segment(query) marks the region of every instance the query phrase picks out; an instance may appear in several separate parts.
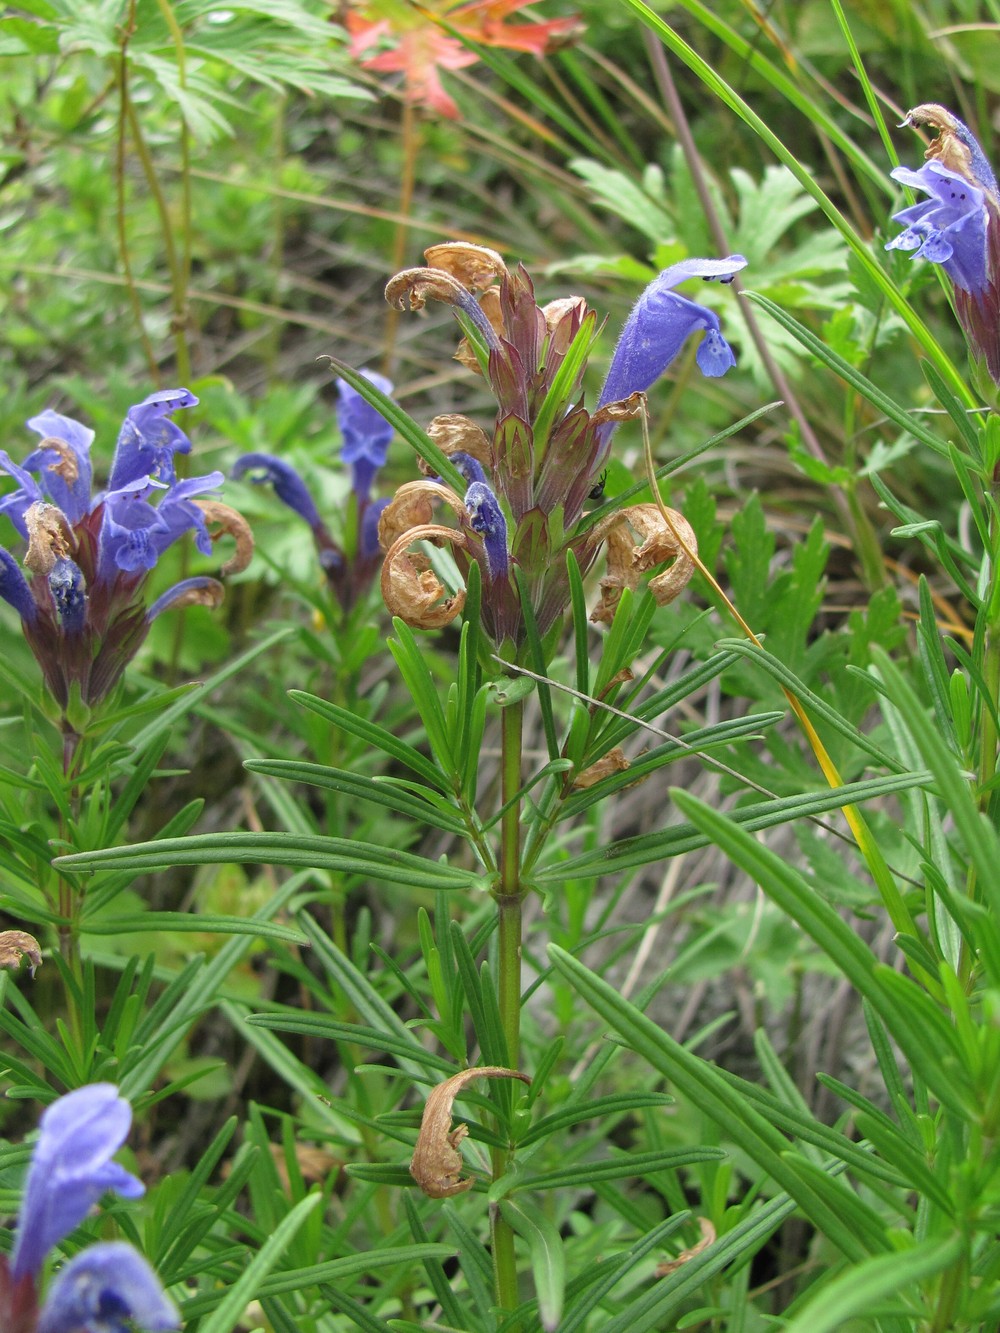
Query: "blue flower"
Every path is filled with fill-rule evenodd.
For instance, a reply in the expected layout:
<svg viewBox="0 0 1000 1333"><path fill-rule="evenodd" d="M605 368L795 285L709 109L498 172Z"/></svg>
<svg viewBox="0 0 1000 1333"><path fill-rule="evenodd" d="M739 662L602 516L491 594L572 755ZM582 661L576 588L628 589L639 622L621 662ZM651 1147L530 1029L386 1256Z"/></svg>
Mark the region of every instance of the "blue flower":
<svg viewBox="0 0 1000 1333"><path fill-rule="evenodd" d="M27 1179L11 1262L0 1258L0 1326L49 1333L127 1333L135 1325L151 1333L179 1328L179 1314L147 1262L129 1245L115 1242L93 1245L70 1260L55 1277L36 1322L35 1283L47 1253L79 1224L102 1195L110 1191L135 1199L145 1191L141 1182L111 1159L128 1135L132 1110L113 1084L102 1083L85 1086L56 1100L43 1113Z"/></svg>
<svg viewBox="0 0 1000 1333"><path fill-rule="evenodd" d="M169 485L174 482L176 475L173 459L176 453L188 454L192 444L184 432L169 418L172 411L197 405L198 399L184 387L154 393L128 410L119 434L108 483L111 491L122 489L141 478Z"/></svg>
<svg viewBox="0 0 1000 1333"><path fill-rule="evenodd" d="M483 538L483 547L489 578L494 582L507 576L509 565L508 540L506 520L495 494L485 482L475 481L468 487L465 497L465 504L470 516L470 527Z"/></svg>
<svg viewBox="0 0 1000 1333"><path fill-rule="evenodd" d="M314 501L303 479L291 465L271 454L260 452L254 452L240 456L231 470L231 477L238 479L250 472L249 480L256 484L270 483L279 499L298 514L315 530L322 527L322 521Z"/></svg>
<svg viewBox="0 0 1000 1333"><path fill-rule="evenodd" d="M645 392L665 371L678 354L690 334L696 330L704 330L704 335L696 355L697 362L704 375L714 377L723 375L736 364L734 353L722 335L719 318L712 310L676 293L672 288L686 279L694 276L730 281L748 262L739 254L718 260L689 259L666 268L642 293L629 315L614 352L608 374L598 400L598 408L626 399L635 392Z"/></svg>
<svg viewBox="0 0 1000 1333"><path fill-rule="evenodd" d="M339 397L337 415L342 437L341 460L352 468L352 487L359 500L368 499L375 474L384 464L394 427L352 387L343 380L337 380ZM371 370L364 369L359 372L375 387L387 395L392 394L393 384L387 378Z"/></svg>
<svg viewBox="0 0 1000 1333"><path fill-rule="evenodd" d="M127 1333L136 1328L152 1333L162 1333L179 1327L178 1311L164 1292L157 1276L143 1257L127 1243L111 1242L95 1245L75 1256L58 1274L51 1286L39 1319L37 1333Z"/></svg>
<svg viewBox="0 0 1000 1333"><path fill-rule="evenodd" d="M886 250L898 249L917 252L913 255L940 264L956 286L971 294L980 294L988 284L987 255L987 211L985 205L985 191L948 168L941 162L932 159L917 171L898 166L890 174L894 180L930 195L929 199L913 205L893 215L893 220L904 225L905 230L886 244Z"/></svg>
<svg viewBox="0 0 1000 1333"><path fill-rule="evenodd" d="M87 1085L55 1101L43 1113L27 1180L11 1265L14 1278L39 1271L46 1254L85 1218L93 1204L106 1192L113 1191L132 1199L145 1193L142 1183L111 1159L126 1139L131 1123L131 1108L111 1083Z"/></svg>
<svg viewBox="0 0 1000 1333"><path fill-rule="evenodd" d="M994 172L968 126L939 104L924 104L908 112L903 125L929 126L939 132L924 153L928 161L917 171L902 166L891 171L892 178L930 196L894 215L894 220L904 225L903 233L886 243L886 249L914 250L916 256L941 265L953 286L954 307L974 357L982 357L994 382L1000 385L1000 197Z"/></svg>

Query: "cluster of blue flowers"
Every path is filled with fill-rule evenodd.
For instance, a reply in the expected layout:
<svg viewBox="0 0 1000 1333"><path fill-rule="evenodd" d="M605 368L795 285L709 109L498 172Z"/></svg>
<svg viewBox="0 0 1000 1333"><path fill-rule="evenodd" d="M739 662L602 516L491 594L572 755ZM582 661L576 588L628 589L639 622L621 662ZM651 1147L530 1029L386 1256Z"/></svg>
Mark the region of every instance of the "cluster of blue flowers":
<svg viewBox="0 0 1000 1333"><path fill-rule="evenodd" d="M144 1194L143 1183L111 1159L125 1141L131 1122L131 1109L113 1084L102 1083L85 1086L56 1100L43 1113L26 1183L11 1259L0 1255L0 1328L5 1333L128 1333L133 1327L154 1333L180 1328L179 1314L150 1265L131 1245L121 1242L98 1243L79 1252L58 1271L40 1306L37 1284L46 1256L82 1222L94 1204L108 1191L132 1200Z"/></svg>
<svg viewBox="0 0 1000 1333"><path fill-rule="evenodd" d="M65 710L76 690L82 703L91 707L108 693L140 646L152 621L164 610L196 600L218 604L222 585L208 577L187 578L145 607L144 582L162 553L183 534L192 530L199 551L208 555L213 547L205 512L222 507L200 500L223 482L221 471L179 481L173 458L191 451L191 441L171 419L172 412L195 405L198 400L185 388L156 392L128 411L118 437L107 488L94 494L90 450L95 434L78 422L49 409L26 423L41 441L20 465L0 450L0 470L13 478L18 488L0 498L0 511L29 545L22 564L0 545L0 596L19 612L26 638L41 667L50 693Z"/></svg>

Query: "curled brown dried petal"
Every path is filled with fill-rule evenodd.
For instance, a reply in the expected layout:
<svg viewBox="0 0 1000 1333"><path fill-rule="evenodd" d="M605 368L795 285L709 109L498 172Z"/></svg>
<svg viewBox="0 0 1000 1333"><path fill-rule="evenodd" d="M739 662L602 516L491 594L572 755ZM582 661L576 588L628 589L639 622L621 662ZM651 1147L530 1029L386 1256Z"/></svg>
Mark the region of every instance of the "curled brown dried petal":
<svg viewBox="0 0 1000 1333"><path fill-rule="evenodd" d="M600 582L601 598L590 619L610 624L624 588L634 589L638 584L640 574L672 558L672 566L649 581L649 587L658 605L666 605L677 597L689 581L695 568L692 556L697 554L697 541L688 521L676 510L666 509L666 519L655 504L642 504L623 509L598 523L588 534L588 544L592 550L602 541L606 543L608 572ZM637 546L630 535L634 532L645 540Z"/></svg>
<svg viewBox="0 0 1000 1333"><path fill-rule="evenodd" d="M241 572L249 566L254 550L254 541L251 529L246 519L236 510L216 500L195 500L194 502L204 513L207 524L218 526L219 531L211 534L213 541L224 535L232 536L236 542L236 550L233 556L222 565L220 571L224 576Z"/></svg>
<svg viewBox="0 0 1000 1333"><path fill-rule="evenodd" d="M33 573L45 575L50 573L57 559L69 557L75 549L75 540L65 515L56 505L36 501L25 511L24 522L28 532L29 545L24 560L25 567Z"/></svg>
<svg viewBox="0 0 1000 1333"><path fill-rule="evenodd" d="M469 291L480 293L507 274L507 266L498 252L487 247L465 242L455 242L437 243L424 250L426 265L446 272L458 280Z"/></svg>
<svg viewBox="0 0 1000 1333"><path fill-rule="evenodd" d="M607 423L617 423L634 419L643 415L647 401L646 394L642 392L635 392L625 399L609 403L598 409L592 414L591 421L592 425L596 426Z"/></svg>
<svg viewBox="0 0 1000 1333"><path fill-rule="evenodd" d="M457 279L442 269L420 267L404 270L391 278L385 289L385 300L396 309L416 311L422 309L429 299L460 306L469 299L466 287Z"/></svg>
<svg viewBox="0 0 1000 1333"><path fill-rule="evenodd" d="M414 628L427 629L443 628L459 615L465 604L465 589L449 594L422 556L409 553L408 548L413 541L428 540L464 548L466 540L462 533L440 525L429 524L411 528L395 541L386 555L381 574L381 590L384 602L391 615L398 616Z"/></svg>
<svg viewBox="0 0 1000 1333"><path fill-rule="evenodd" d="M616 746L599 760L577 774L572 784L575 789L588 789L594 786L605 778L619 772L626 771L630 765L620 746Z"/></svg>
<svg viewBox="0 0 1000 1333"><path fill-rule="evenodd" d="M677 1270L706 1249L716 1240L716 1232L714 1226L710 1220L700 1216L698 1220L702 1238L693 1246L685 1250L673 1260L662 1263L656 1268L655 1277L663 1277Z"/></svg>
<svg viewBox="0 0 1000 1333"><path fill-rule="evenodd" d="M420 480L406 483L398 489L379 517L379 542L383 549L388 550L413 527L430 525L433 514L433 501L438 500L449 505L460 518L467 517L467 511L461 498L450 488L439 482L428 480Z"/></svg>
<svg viewBox="0 0 1000 1333"><path fill-rule="evenodd" d="M449 456L457 452L462 452L474 458L487 470L492 466L491 444L483 428L462 414L449 413L437 416L428 424L427 433L443 452ZM434 475L431 465L421 458L417 463L424 475Z"/></svg>
<svg viewBox="0 0 1000 1333"><path fill-rule="evenodd" d="M8 930L0 932L0 968L14 970L19 968L23 959L27 959L31 976L34 977L36 968L41 964L41 950L38 941L29 933L19 930Z"/></svg>
<svg viewBox="0 0 1000 1333"><path fill-rule="evenodd" d="M468 1133L468 1127L462 1123L452 1132L451 1123L453 1102L469 1082L480 1077L516 1079L526 1083L532 1082L528 1075L503 1067L488 1066L467 1069L451 1077L431 1091L425 1104L419 1133L409 1170L414 1179L427 1196L433 1198L445 1198L467 1191L475 1183L472 1177L460 1178L464 1164L459 1146Z"/></svg>

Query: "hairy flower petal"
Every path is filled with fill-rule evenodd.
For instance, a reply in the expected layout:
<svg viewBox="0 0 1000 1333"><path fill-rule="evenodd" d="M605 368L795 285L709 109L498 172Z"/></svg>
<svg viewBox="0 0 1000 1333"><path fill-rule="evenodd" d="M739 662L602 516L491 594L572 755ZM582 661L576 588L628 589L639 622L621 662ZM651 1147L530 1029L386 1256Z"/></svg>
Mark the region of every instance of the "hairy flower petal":
<svg viewBox="0 0 1000 1333"><path fill-rule="evenodd" d="M39 415L26 421L28 428L43 437L40 443L24 462L26 470L42 472L44 479L44 487L52 501L65 513L69 522L75 524L83 518L90 506L92 479L90 449L95 433L80 423L47 408Z"/></svg>
<svg viewBox="0 0 1000 1333"><path fill-rule="evenodd" d="M505 517L494 492L484 482L474 481L468 488L465 498L465 506L469 512L469 526L483 537L483 548L489 576L492 581L506 577L509 569L509 555L507 543L507 526Z"/></svg>
<svg viewBox="0 0 1000 1333"><path fill-rule="evenodd" d="M38 617L38 608L28 583L16 559L4 548L0 546L0 597L13 607L25 622L32 625Z"/></svg>

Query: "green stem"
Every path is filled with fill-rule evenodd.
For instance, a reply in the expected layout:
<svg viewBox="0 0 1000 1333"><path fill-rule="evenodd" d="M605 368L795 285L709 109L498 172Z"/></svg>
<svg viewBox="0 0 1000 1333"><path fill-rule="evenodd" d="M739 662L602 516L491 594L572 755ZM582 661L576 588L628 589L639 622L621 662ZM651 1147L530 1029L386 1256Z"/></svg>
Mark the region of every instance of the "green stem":
<svg viewBox="0 0 1000 1333"><path fill-rule="evenodd" d="M135 4L132 0L127 20L123 27L117 75L119 98L119 120L115 167L117 204L117 229L119 252L127 291L141 346L153 383L159 385L159 368L153 347L145 327L142 307L133 275L128 242L126 207L126 155L127 131L130 120L130 97L128 85L128 68L127 47L135 25Z"/></svg>
<svg viewBox="0 0 1000 1333"><path fill-rule="evenodd" d="M402 135L402 158L398 212L400 218L394 234L391 258L391 272L396 273L404 267L410 236L411 226L410 222L420 143L415 107L408 101L403 102L401 127ZM391 305L386 318L383 363L384 374L391 374L400 311Z"/></svg>
<svg viewBox="0 0 1000 1333"><path fill-rule="evenodd" d="M79 929L80 902L78 893L70 881L60 874L58 882L59 938L60 953L77 988L66 987L66 1004L70 1030L77 1054L83 1055L83 1018L79 1008L78 993L82 993L83 970L80 950ZM63 733L63 773L67 784L69 805L75 817L77 813L77 798L75 774L82 737L75 731L71 730ZM59 828L61 841L66 844L70 831L67 819L60 814Z"/></svg>
<svg viewBox="0 0 1000 1333"><path fill-rule="evenodd" d="M506 1045L508 1067L517 1069L519 1055L521 980L522 902L524 896L520 876L521 832L520 828L521 802L515 798L521 787L523 728L523 703L517 702L502 711L501 799L504 811L501 821L500 844L500 886L497 894L499 953L497 983L499 1012ZM518 1306L518 1275L513 1231L495 1206L491 1211L492 1246L497 1304L506 1311ZM498 1148L492 1154L493 1179L497 1179L507 1170L510 1154L506 1148Z"/></svg>

